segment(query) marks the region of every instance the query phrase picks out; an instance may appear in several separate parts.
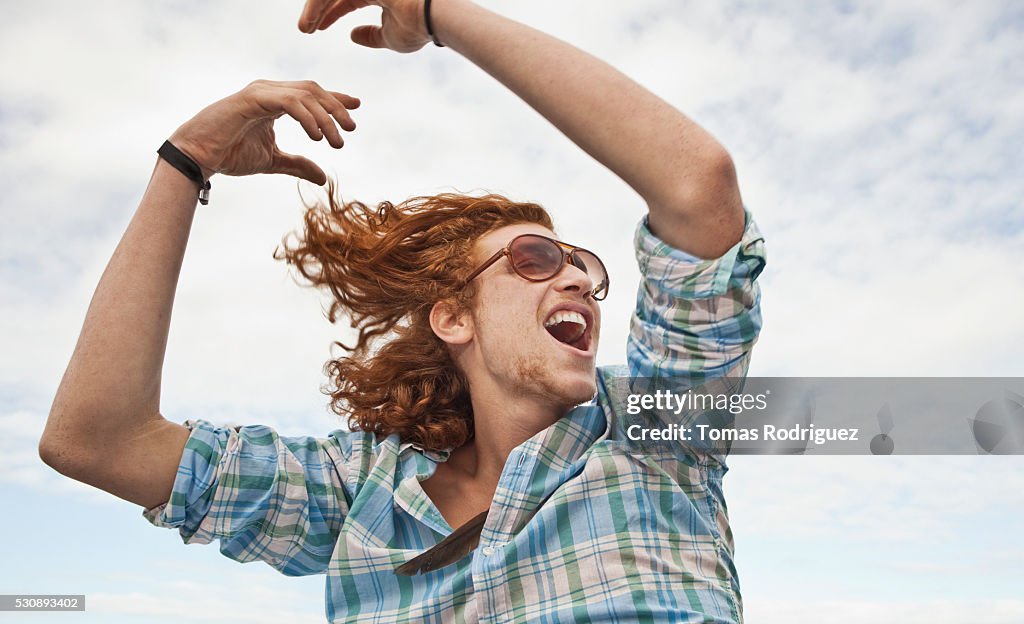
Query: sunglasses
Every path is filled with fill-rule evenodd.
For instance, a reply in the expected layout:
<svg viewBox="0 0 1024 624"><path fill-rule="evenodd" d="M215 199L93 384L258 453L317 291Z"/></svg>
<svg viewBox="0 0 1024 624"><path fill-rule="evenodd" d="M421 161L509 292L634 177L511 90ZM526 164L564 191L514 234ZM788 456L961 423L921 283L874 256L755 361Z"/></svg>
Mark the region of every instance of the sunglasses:
<svg viewBox="0 0 1024 624"><path fill-rule="evenodd" d="M595 285L589 294L597 301L601 301L607 296L609 284L608 273L602 261L590 251L537 234L523 234L514 238L502 249L497 252L472 273L466 280L467 284L504 256L508 257L514 271L521 277L532 282L541 282L554 278L567 262L587 274Z"/></svg>

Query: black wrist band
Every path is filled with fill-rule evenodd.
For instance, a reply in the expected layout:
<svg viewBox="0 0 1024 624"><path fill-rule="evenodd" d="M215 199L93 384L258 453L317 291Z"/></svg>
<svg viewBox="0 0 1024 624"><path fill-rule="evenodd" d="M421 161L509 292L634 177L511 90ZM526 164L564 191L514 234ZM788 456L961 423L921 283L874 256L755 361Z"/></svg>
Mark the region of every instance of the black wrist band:
<svg viewBox="0 0 1024 624"><path fill-rule="evenodd" d="M426 27L428 33L432 39L434 44L439 47L445 47L439 40L433 30L430 13L431 0L424 0L424 15Z"/></svg>
<svg viewBox="0 0 1024 624"><path fill-rule="evenodd" d="M198 202L203 205L207 205L209 201L210 182L204 179L200 166L191 158L182 152L169 141L165 141L160 147L157 152L159 156L193 182L199 187Z"/></svg>

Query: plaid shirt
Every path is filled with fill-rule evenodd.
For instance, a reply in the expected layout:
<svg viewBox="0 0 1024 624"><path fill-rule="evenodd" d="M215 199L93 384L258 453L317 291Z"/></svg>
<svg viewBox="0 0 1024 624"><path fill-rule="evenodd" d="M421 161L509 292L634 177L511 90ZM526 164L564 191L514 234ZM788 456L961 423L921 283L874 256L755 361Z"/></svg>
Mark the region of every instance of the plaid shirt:
<svg viewBox="0 0 1024 624"><path fill-rule="evenodd" d="M185 543L207 543L219 538L222 553L242 563L261 559L287 575L326 573L326 612L330 622L670 621L675 622L741 622L742 606L721 482L726 469L721 457L639 446L624 435L627 417L616 387L639 378L709 379L744 376L761 323L756 278L765 264L763 240L749 214L743 240L720 259L706 262L664 245L641 222L635 244L642 277L628 348L628 367L598 368L598 396L515 448L505 464L477 550L454 565L415 578L396 575L393 569L440 541L452 530L419 485L448 454L424 451L394 435L380 439L363 432L335 431L326 438L282 437L265 425L220 429L203 420L186 422L191 431L168 503L143 513L154 525L178 529Z"/></svg>

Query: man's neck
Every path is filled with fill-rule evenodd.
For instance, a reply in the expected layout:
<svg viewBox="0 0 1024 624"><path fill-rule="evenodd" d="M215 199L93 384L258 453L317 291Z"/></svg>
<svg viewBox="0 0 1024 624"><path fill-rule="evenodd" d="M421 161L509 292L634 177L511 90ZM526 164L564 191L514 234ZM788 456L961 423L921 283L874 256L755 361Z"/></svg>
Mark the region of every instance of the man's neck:
<svg viewBox="0 0 1024 624"><path fill-rule="evenodd" d="M474 413L474 439L455 453L456 464L452 466L465 473L467 477L496 484L512 450L539 432L554 424L565 414L566 410L521 397L514 398L489 396L485 393L474 393L472 401Z"/></svg>

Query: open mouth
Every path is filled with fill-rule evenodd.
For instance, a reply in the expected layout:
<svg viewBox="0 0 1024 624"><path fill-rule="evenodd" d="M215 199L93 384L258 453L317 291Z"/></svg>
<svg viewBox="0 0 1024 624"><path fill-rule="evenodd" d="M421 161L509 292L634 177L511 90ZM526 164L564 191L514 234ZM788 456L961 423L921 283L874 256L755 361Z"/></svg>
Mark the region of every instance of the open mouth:
<svg viewBox="0 0 1024 624"><path fill-rule="evenodd" d="M544 326L550 335L560 342L582 351L587 351L589 346L589 336L587 320L581 313L571 310L559 310L554 313L544 322Z"/></svg>

